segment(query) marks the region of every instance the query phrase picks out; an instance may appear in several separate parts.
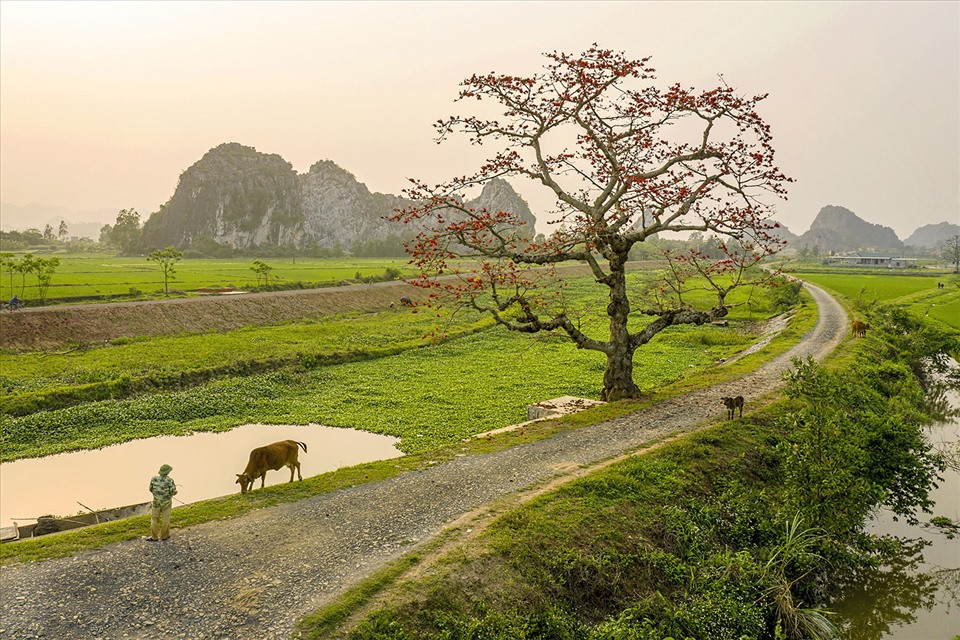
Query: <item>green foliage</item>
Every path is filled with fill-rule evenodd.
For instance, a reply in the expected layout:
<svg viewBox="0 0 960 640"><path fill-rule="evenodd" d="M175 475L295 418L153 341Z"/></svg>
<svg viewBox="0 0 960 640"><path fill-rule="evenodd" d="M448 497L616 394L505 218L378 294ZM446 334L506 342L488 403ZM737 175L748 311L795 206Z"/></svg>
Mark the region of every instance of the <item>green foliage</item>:
<svg viewBox="0 0 960 640"><path fill-rule="evenodd" d="M574 617L562 611L551 609L533 612L524 610L502 611L490 611L478 616L464 617L459 612L448 612L425 606L415 614L418 624L436 629L428 636L409 632L396 620L388 616L375 615L359 624L347 637L351 640L410 640L427 637L448 640L523 640L527 639L574 640L589 640L587 632Z"/></svg>
<svg viewBox="0 0 960 640"><path fill-rule="evenodd" d="M359 257L406 257L406 249L404 245L404 239L394 234L391 234L385 238L366 241L356 241L351 249L351 255Z"/></svg>
<svg viewBox="0 0 960 640"><path fill-rule="evenodd" d="M40 231L36 229L28 229L23 231L9 230L0 230L0 245L4 252L21 251L40 248L47 242Z"/></svg>
<svg viewBox="0 0 960 640"><path fill-rule="evenodd" d="M164 293L169 296L169 280L174 279L176 271L175 266L183 257L183 252L176 250L173 246L169 246L162 250L156 250L150 253L147 257L148 261L156 262L162 271L164 280Z"/></svg>
<svg viewBox="0 0 960 640"><path fill-rule="evenodd" d="M772 547L764 567L764 583L770 585L767 592L774 602L777 629L783 630L789 638L807 638L828 640L834 638L837 630L827 619L822 610L809 608L801 606L794 591L794 585L802 585L809 575L822 563L823 559L815 550L823 544L824 537L817 529L804 527L800 515L795 515L793 519L785 525L784 535L781 541Z"/></svg>
<svg viewBox="0 0 960 640"><path fill-rule="evenodd" d="M765 290L771 305L774 309L781 313L797 306L800 302L800 296L802 289L802 282L795 279L781 277L774 280L771 287Z"/></svg>
<svg viewBox="0 0 960 640"><path fill-rule="evenodd" d="M142 232L140 214L134 209L124 209L119 212L110 234L110 242L119 248L122 254L131 255L138 253L142 245Z"/></svg>
<svg viewBox="0 0 960 640"><path fill-rule="evenodd" d="M846 543L859 531L866 516L875 505L883 505L914 522L913 509L930 510L929 493L944 463L924 439L922 428L929 420L922 410L923 392L909 367L895 362L861 363L848 373L831 373L810 360L794 363L796 368L789 376L787 395L798 402L798 406L779 420L787 436L778 448L782 456L785 480L789 490L785 511L805 514L813 525L830 532Z"/></svg>
<svg viewBox="0 0 960 640"><path fill-rule="evenodd" d="M794 361L795 370L789 374L787 396L802 400L802 406L781 418L780 424L787 436L778 449L783 459L785 479L791 489L788 493L790 502L783 506L786 513L805 512L813 525L829 531L837 531L844 537L859 526L871 507L881 498L880 488L869 481L867 474L868 455L864 448L867 433L857 420L863 411L855 412L856 405L865 400L854 381L825 371L812 361ZM873 411L874 407L861 407L864 411ZM852 403L853 411L848 411L848 403Z"/></svg>
<svg viewBox="0 0 960 640"><path fill-rule="evenodd" d="M257 286L259 287L262 279L263 285L269 284L269 274L274 268L260 260L255 260L251 268L257 276Z"/></svg>
<svg viewBox="0 0 960 640"><path fill-rule="evenodd" d="M55 257L49 258L39 258L35 259L32 266L37 276L37 288L40 301L42 305L46 299L53 275L60 263L60 258Z"/></svg>

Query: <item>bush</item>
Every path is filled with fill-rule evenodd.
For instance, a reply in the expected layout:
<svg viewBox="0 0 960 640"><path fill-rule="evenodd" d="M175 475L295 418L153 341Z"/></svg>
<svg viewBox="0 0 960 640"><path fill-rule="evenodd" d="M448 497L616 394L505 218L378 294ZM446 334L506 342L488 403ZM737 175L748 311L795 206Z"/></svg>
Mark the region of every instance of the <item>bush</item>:
<svg viewBox="0 0 960 640"><path fill-rule="evenodd" d="M767 296L773 308L779 312L784 312L799 305L801 300L802 282L791 278L779 278L775 281L775 285L767 290Z"/></svg>

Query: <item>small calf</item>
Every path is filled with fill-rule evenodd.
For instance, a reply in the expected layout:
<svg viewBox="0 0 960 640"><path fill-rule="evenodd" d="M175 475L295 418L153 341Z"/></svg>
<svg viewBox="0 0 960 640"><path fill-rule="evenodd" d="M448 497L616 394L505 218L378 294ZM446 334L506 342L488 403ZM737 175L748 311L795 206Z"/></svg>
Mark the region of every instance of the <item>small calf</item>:
<svg viewBox="0 0 960 640"><path fill-rule="evenodd" d="M727 410L727 419L733 419L735 411L739 408L739 417L742 417L744 402L743 396L738 396L734 397L722 397L721 400Z"/></svg>
<svg viewBox="0 0 960 640"><path fill-rule="evenodd" d="M854 320L851 325L853 334L857 337L865 337L867 330L870 329L870 325L867 323L858 320Z"/></svg>

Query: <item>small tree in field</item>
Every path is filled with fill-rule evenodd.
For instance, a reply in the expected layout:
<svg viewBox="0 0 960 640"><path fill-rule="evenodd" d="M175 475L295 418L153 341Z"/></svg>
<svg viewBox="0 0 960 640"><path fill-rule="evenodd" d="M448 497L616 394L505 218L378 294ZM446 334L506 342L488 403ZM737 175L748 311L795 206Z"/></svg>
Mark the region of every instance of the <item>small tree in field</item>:
<svg viewBox="0 0 960 640"><path fill-rule="evenodd" d="M57 268L60 264L60 257L51 257L49 258L35 258L33 266L37 276L38 288L38 296L41 304L45 303L48 291L52 281L52 277Z"/></svg>
<svg viewBox="0 0 960 640"><path fill-rule="evenodd" d="M264 285L269 285L269 274L274 268L260 260L255 260L250 268L255 272L257 279L257 285L259 286L262 278Z"/></svg>
<svg viewBox="0 0 960 640"><path fill-rule="evenodd" d="M183 256L183 252L175 250L173 246L170 246L162 250L155 250L148 255L148 260L156 262L161 268L164 277L165 295L169 295L169 290L168 286L169 280L175 278L175 265Z"/></svg>
<svg viewBox="0 0 960 640"><path fill-rule="evenodd" d="M496 153L474 173L432 187L415 180L406 195L419 203L397 212L393 219L414 225L422 231L407 248L422 274L413 283L433 290L434 304L465 305L491 314L500 325L521 332L562 331L580 348L599 351L607 357L602 396L606 401L640 395L632 376L634 351L670 326L711 321L728 314L727 294L746 283L746 270L781 247L781 241L770 234L772 208L763 198L784 196L787 179L775 165L770 130L755 109L765 96L741 97L726 85L698 93L677 84L664 89L653 86L654 72L646 59L635 61L595 45L582 54L547 53L543 71L530 77L493 74L473 76L463 82L459 100L493 101L500 117L454 116L438 122L439 142L454 133L466 134L473 144L494 144ZM663 231L710 232L719 236L720 260L696 252L669 254L674 289L695 274L716 296L711 308L696 308L684 300L664 298L633 308L625 269L631 247ZM542 240L532 241L514 212L467 208L465 191L500 177L530 178L556 197L555 223L560 228ZM568 262L588 264L598 285L607 288L608 335L590 338L562 304L562 284L553 267ZM476 268L460 268L449 261L459 257L475 258ZM653 318L643 326L629 318L634 312ZM456 276L437 280L438 274Z"/></svg>
<svg viewBox="0 0 960 640"><path fill-rule="evenodd" d="M17 262L11 265L12 270L20 274L21 278L21 289L20 296L21 298L25 297L26 283L27 274L33 273L36 269L38 259L34 257L32 253L27 253Z"/></svg>

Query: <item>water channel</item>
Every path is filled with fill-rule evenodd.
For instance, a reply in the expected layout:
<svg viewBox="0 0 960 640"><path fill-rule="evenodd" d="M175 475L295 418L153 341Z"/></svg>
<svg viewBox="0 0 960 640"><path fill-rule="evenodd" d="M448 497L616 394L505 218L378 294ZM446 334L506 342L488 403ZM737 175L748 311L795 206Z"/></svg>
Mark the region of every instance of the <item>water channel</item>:
<svg viewBox="0 0 960 640"><path fill-rule="evenodd" d="M22 526L42 515L68 516L82 512L131 505L149 501L148 483L163 463L173 466L172 477L178 485L177 500L185 504L239 492L235 474L243 472L252 448L287 439L305 442L308 450L298 452L302 473L305 478L347 466L402 456L394 438L357 430L311 425L302 426L249 424L224 432L159 437L137 440L100 449L66 453L40 458L24 459L0 464L0 526L9 527L15 518ZM289 470L267 472L266 486L290 481Z"/></svg>
<svg viewBox="0 0 960 640"><path fill-rule="evenodd" d="M867 532L916 541L912 546L916 553L902 556L889 565L867 572L854 592L844 594L842 600L834 604L844 640L950 640L960 635L960 534L951 540L943 531L922 524L930 519L930 514L917 513L920 524L912 526L903 519L895 520L892 513L884 511L876 515L867 527ZM942 473L943 480L930 496L936 503L933 513L960 523L960 471L955 466ZM960 419L954 411L953 418L928 428L928 438L938 449L955 452L960 435ZM954 390L944 393L944 400L955 408L960 407L960 393Z"/></svg>

